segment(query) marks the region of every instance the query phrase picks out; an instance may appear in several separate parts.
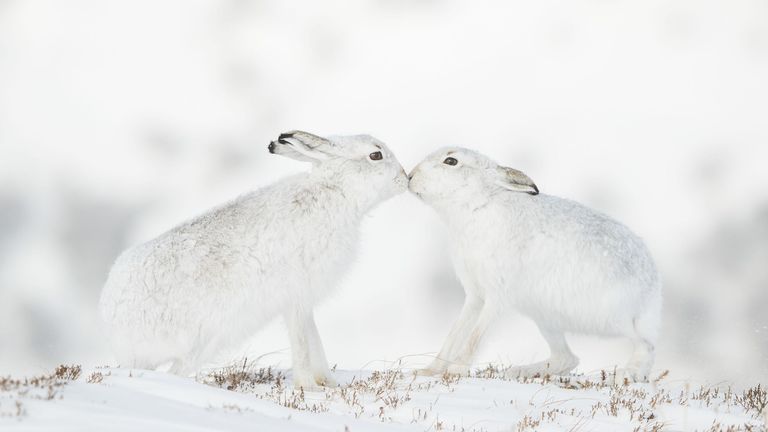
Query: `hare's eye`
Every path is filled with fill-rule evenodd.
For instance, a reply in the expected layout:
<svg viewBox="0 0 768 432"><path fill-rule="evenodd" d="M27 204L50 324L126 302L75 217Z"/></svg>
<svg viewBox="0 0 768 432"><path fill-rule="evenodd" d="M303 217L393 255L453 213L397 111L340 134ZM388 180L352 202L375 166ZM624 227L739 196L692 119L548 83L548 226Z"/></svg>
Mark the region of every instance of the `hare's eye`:
<svg viewBox="0 0 768 432"><path fill-rule="evenodd" d="M382 152L378 151L370 154L369 157L372 160L381 160L383 157Z"/></svg>
<svg viewBox="0 0 768 432"><path fill-rule="evenodd" d="M442 162L445 164L453 166L457 165L458 161L458 160L452 157L448 157Z"/></svg>

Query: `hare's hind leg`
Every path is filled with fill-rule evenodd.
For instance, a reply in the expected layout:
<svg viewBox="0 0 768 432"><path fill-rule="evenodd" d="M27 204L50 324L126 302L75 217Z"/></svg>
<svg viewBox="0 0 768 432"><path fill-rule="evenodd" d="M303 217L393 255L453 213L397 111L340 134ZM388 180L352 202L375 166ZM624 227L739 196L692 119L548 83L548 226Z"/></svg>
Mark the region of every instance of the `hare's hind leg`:
<svg viewBox="0 0 768 432"><path fill-rule="evenodd" d="M661 309L661 295L657 294L649 300L645 308L627 325L626 336L633 342L633 352L625 368L616 371L615 378L616 382L648 382L655 357L655 348L659 333Z"/></svg>
<svg viewBox="0 0 768 432"><path fill-rule="evenodd" d="M646 311L638 317L633 320L632 325L633 332L629 336L633 343L633 352L628 362L624 372L625 377L631 381L647 381L649 377L655 358L655 347L658 334L659 318L659 309L655 307Z"/></svg>
<svg viewBox="0 0 768 432"><path fill-rule="evenodd" d="M552 330L539 325L540 332L547 342L550 349L550 356L547 360L527 365L512 367L506 370L505 374L510 378L540 376L549 375L563 375L567 374L577 366L579 361L569 348L564 333L558 330Z"/></svg>
<svg viewBox="0 0 768 432"><path fill-rule="evenodd" d="M648 380L655 357L655 346L653 342L641 336L632 339L633 345L633 352L622 375L630 381L639 382L646 382Z"/></svg>

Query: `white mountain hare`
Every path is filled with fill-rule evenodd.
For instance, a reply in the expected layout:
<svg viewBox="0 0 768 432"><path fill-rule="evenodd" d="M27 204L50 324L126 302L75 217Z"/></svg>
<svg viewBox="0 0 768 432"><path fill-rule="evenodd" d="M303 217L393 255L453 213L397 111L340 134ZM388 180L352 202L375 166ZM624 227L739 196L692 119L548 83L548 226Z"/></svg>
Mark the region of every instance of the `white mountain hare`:
<svg viewBox="0 0 768 432"><path fill-rule="evenodd" d="M462 310L437 358L422 374L466 373L485 331L494 318L506 308L514 308L533 319L550 346L550 358L543 362L507 369L507 376L565 375L577 366L578 360L567 345L564 332L630 337L635 346L626 369L620 371L622 379L646 380L654 360L654 349L660 320L661 298L661 282L652 258L643 242L621 223L573 201L541 194L532 180L520 171L500 166L489 158L470 150L459 148L444 148L430 155L410 173L410 190L436 210L449 227L452 257L456 273L466 292L466 299Z"/></svg>
<svg viewBox="0 0 768 432"><path fill-rule="evenodd" d="M313 164L311 171L292 176L242 196L177 227L148 242L125 251L113 265L100 299L100 312L107 325L118 359L124 367L154 368L171 361L171 372L190 375L223 348L241 343L274 317L282 315L289 331L293 365L293 382L296 387L310 388L334 384L313 317L313 306L329 293L354 258L361 218L377 204L408 189L406 174L392 152L379 140L367 135L322 138L300 130L283 134L268 146L270 152Z"/></svg>

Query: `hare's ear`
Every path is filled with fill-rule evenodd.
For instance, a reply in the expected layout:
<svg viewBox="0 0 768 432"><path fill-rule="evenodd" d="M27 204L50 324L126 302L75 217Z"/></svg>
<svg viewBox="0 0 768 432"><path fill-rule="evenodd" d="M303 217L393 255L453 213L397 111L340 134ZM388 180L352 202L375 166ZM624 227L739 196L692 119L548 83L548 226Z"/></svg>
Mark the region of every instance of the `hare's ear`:
<svg viewBox="0 0 768 432"><path fill-rule="evenodd" d="M281 134L276 141L272 141L268 148L270 153L282 155L296 160L308 162L316 162L325 160L335 154L335 146L330 140L302 131L292 131Z"/></svg>
<svg viewBox="0 0 768 432"><path fill-rule="evenodd" d="M511 168L499 166L496 170L497 176L496 184L508 190L519 192L524 192L533 195L537 195L539 191L533 180L521 171Z"/></svg>

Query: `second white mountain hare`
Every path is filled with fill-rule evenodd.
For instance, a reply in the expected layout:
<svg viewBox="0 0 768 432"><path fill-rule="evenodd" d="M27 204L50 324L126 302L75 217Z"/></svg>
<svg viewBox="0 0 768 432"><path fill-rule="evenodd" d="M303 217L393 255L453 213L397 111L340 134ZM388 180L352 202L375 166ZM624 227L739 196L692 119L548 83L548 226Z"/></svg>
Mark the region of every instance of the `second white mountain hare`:
<svg viewBox="0 0 768 432"><path fill-rule="evenodd" d="M367 135L323 138L303 131L293 131L282 135L268 146L269 152L312 164L311 171L289 177L251 192L176 227L154 239L125 251L114 264L101 296L100 309L118 359L124 367L153 368L172 361L172 372L184 375L192 374L221 350L243 342L276 316L282 316L287 324L293 360L293 385L308 388L336 384L329 370L313 315L313 307L332 290L354 259L360 222L365 214L379 203L407 189L407 177L397 159L383 143Z"/></svg>
<svg viewBox="0 0 768 432"><path fill-rule="evenodd" d="M497 315L512 307L534 320L550 348L550 357L546 361L507 369L507 376L561 375L569 373L578 365L578 358L570 351L564 332L627 337L634 343L634 349L626 368L620 371L620 377L646 381L654 361L654 349L660 324L661 296L661 281L654 263L644 243L624 225L598 212L572 201L539 193L533 181L520 171L500 166L484 155L462 148L444 148L430 155L410 173L410 190L436 210L449 227L452 258L456 273L467 295L464 306L436 359L422 374L466 373L486 329Z"/></svg>

